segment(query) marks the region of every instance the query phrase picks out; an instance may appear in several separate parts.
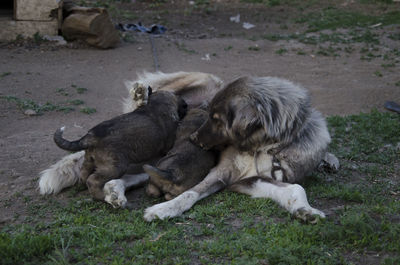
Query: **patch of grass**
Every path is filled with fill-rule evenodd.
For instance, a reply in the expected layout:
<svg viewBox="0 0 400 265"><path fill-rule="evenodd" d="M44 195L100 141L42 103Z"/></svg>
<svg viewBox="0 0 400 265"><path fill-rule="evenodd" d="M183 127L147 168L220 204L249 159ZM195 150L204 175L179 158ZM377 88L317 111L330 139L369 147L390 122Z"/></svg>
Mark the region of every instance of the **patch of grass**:
<svg viewBox="0 0 400 265"><path fill-rule="evenodd" d="M317 50L316 54L324 56L331 56L335 57L339 56L338 51L338 49L333 47L334 46L330 46L328 47L319 47L318 52Z"/></svg>
<svg viewBox="0 0 400 265"><path fill-rule="evenodd" d="M233 47L230 45L226 47L225 46L224 51L228 51L232 49Z"/></svg>
<svg viewBox="0 0 400 265"><path fill-rule="evenodd" d="M2 232L0 234L0 259L2 264L21 264L33 259L39 259L43 257L53 249L53 241L50 235L46 234L38 233L33 231L29 231L24 229L22 232L17 232L13 234L6 233Z"/></svg>
<svg viewBox="0 0 400 265"><path fill-rule="evenodd" d="M387 64L381 64L382 67L386 69L388 68L392 68L396 66L396 64L394 63L389 63Z"/></svg>
<svg viewBox="0 0 400 265"><path fill-rule="evenodd" d="M65 88L58 88L57 87L56 92L64 96L69 96L69 94L66 90Z"/></svg>
<svg viewBox="0 0 400 265"><path fill-rule="evenodd" d="M9 75L11 75L11 72L4 72L0 74L0 79L1 79Z"/></svg>
<svg viewBox="0 0 400 265"><path fill-rule="evenodd" d="M39 114L50 111L58 111L69 112L73 110L73 108L66 106L56 104L49 102L43 103L45 104L38 103L30 99L23 99L13 96L7 95L9 96L0 96L0 99L3 99L9 102L12 102L16 104L18 108L22 110L26 110L30 109L33 110Z"/></svg>
<svg viewBox="0 0 400 265"><path fill-rule="evenodd" d="M276 54L283 55L283 54L288 52L289 51L285 48L281 48L276 51L275 52Z"/></svg>
<svg viewBox="0 0 400 265"><path fill-rule="evenodd" d="M248 3L256 3L261 4L261 3L266 5L269 6L276 6L281 5L281 0L241 0L241 2Z"/></svg>
<svg viewBox="0 0 400 265"><path fill-rule="evenodd" d="M83 87L79 87L76 85L72 84L71 87L75 88L77 93L79 94L83 94L88 91L88 89Z"/></svg>
<svg viewBox="0 0 400 265"><path fill-rule="evenodd" d="M40 44L44 42L46 42L46 40L41 36L39 32L36 32L33 36L33 40L36 44Z"/></svg>
<svg viewBox="0 0 400 265"><path fill-rule="evenodd" d="M388 36L390 39L399 41L400 39L400 33L393 33Z"/></svg>
<svg viewBox="0 0 400 265"><path fill-rule="evenodd" d="M258 45L254 45L256 46L252 46L248 47L248 50L251 51L259 51L260 49Z"/></svg>
<svg viewBox="0 0 400 265"><path fill-rule="evenodd" d="M375 76L379 77L383 77L383 74L379 71L375 71L374 74Z"/></svg>
<svg viewBox="0 0 400 265"><path fill-rule="evenodd" d="M97 112L98 111L94 108L89 107L85 107L81 109L80 112L87 114L92 114Z"/></svg>
<svg viewBox="0 0 400 265"><path fill-rule="evenodd" d="M392 115L388 113L382 113L377 111L373 111L369 114L354 115L346 117L341 117L333 116L328 119L329 125L334 128L333 135L333 139L331 145L335 154L338 154L347 160L361 161L365 161L387 165L398 162L398 153L393 149L389 149L384 152L378 151L384 146L388 144L395 146L400 142L400 116Z"/></svg>
<svg viewBox="0 0 400 265"><path fill-rule="evenodd" d="M80 105L84 104L84 101L77 99L68 101L70 104L75 105Z"/></svg>
<svg viewBox="0 0 400 265"><path fill-rule="evenodd" d="M379 16L367 15L359 12L349 11L332 7L330 7L317 12L312 12L308 13L301 17L296 20L297 23L307 23L308 27L308 32L314 32L329 29L334 30L340 28L344 28L365 27L373 25L378 23L382 23L382 26L393 24L400 24L400 11L396 11L385 13Z"/></svg>
<svg viewBox="0 0 400 265"><path fill-rule="evenodd" d="M265 34L260 37L271 41L286 40L296 40L302 43L307 44L315 45L321 43L344 44L358 43L379 44L379 36L367 29L359 29L357 30L353 30L346 34L337 32L327 33L323 33L319 32L315 33L284 34Z"/></svg>

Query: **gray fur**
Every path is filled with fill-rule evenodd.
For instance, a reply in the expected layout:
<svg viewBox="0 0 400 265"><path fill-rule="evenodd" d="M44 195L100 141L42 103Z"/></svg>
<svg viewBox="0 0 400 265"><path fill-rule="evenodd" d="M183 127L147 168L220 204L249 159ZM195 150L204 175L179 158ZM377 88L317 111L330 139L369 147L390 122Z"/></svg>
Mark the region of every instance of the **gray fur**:
<svg viewBox="0 0 400 265"><path fill-rule="evenodd" d="M299 182L317 166L325 154L330 138L325 121L321 114L310 107L310 100L307 90L289 81L273 77L242 77L229 84L213 98L210 104L210 119L192 136L193 140L207 149L220 145L233 145L240 151L254 154L267 148L269 153L274 154L278 160L282 161L288 182Z"/></svg>

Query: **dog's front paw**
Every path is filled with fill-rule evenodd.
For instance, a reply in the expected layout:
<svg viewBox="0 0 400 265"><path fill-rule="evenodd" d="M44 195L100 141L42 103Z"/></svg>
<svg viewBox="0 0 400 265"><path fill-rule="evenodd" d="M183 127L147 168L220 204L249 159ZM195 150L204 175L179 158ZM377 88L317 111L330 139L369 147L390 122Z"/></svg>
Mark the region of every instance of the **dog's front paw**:
<svg viewBox="0 0 400 265"><path fill-rule="evenodd" d="M157 218L162 220L166 218L170 218L175 217L180 215L184 212L192 207L195 202L199 199L199 193L192 191L186 191L177 197L169 201L155 205L146 209L144 215L144 219L149 222Z"/></svg>
<svg viewBox="0 0 400 265"><path fill-rule="evenodd" d="M133 101L136 102L136 103L138 107L144 105L146 105L148 101L149 93L150 93L149 88L145 86L141 83L135 82L137 83L134 83L130 91L130 94Z"/></svg>
<svg viewBox="0 0 400 265"><path fill-rule="evenodd" d="M106 183L103 189L104 195L105 193L105 201L110 204L115 208L125 208L126 204L127 204L127 200L125 196L125 187L122 180L118 179L116 179L110 181Z"/></svg>
<svg viewBox="0 0 400 265"><path fill-rule="evenodd" d="M325 214L321 211L311 207L301 207L293 212L293 216L298 219L307 223L315 224L318 223L319 219L324 218L325 218Z"/></svg>
<svg viewBox="0 0 400 265"><path fill-rule="evenodd" d="M170 212L168 205L169 202L165 202L163 203L157 204L146 209L144 215L144 219L149 222L157 218L162 220L169 217L174 217L173 213Z"/></svg>

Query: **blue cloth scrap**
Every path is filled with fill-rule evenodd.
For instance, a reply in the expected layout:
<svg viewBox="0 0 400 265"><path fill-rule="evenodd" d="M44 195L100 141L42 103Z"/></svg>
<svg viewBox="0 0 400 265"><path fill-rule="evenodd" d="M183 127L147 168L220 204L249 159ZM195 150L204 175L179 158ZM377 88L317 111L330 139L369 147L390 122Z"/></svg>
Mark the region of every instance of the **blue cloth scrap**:
<svg viewBox="0 0 400 265"><path fill-rule="evenodd" d="M167 28L161 25L155 24L150 27L150 28L143 26L141 22L136 23L138 24L122 24L120 23L116 25L116 29L123 31L133 31L146 33L159 35L165 33L167 30Z"/></svg>

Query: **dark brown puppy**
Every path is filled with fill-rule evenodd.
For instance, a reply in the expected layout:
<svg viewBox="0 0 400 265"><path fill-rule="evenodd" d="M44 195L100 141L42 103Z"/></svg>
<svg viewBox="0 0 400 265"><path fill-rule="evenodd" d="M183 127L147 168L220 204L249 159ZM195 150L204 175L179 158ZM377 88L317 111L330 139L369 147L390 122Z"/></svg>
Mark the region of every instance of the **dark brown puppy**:
<svg viewBox="0 0 400 265"><path fill-rule="evenodd" d="M167 155L158 162L156 167L148 165L144 165L144 170L150 176L149 183L146 190L147 194L154 197L159 197L164 193L167 200L172 199L200 182L208 173L210 169L216 165L217 157L217 153L204 150L190 141L189 136L199 128L208 118L208 112L201 109L191 109L182 121L177 130L176 139L173 148L169 151Z"/></svg>
<svg viewBox="0 0 400 265"><path fill-rule="evenodd" d="M65 140L62 136L64 128L58 129L54 135L54 141L60 148L71 151L76 151L85 150L85 159L81 170L80 177L81 181L87 184L90 193L95 199L104 200L103 186L107 182L113 179L120 178L127 170L130 164L135 163L147 162L157 157L163 156L173 145L175 139L176 129L180 119L185 115L187 106L185 102L170 92L162 91L158 91L150 96L148 104L140 107L132 112L118 116L110 120L105 121L94 127L84 136L80 139L72 142Z"/></svg>

